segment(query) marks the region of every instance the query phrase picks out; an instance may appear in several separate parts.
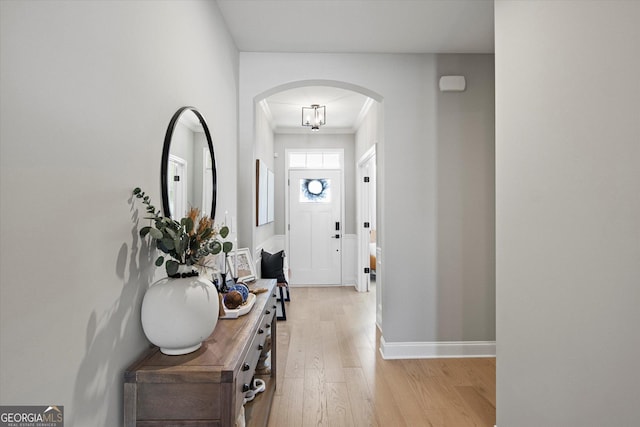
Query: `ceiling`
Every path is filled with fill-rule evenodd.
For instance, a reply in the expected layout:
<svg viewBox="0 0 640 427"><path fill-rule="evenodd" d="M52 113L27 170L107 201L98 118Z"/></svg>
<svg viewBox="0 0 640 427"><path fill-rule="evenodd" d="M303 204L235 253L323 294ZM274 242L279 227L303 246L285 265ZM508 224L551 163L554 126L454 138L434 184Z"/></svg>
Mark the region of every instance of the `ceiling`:
<svg viewBox="0 0 640 427"><path fill-rule="evenodd" d="M494 45L493 0L216 0L238 49L243 52L340 53L493 53ZM270 96L265 104L272 117L272 125L276 131L309 131L300 125L301 107L316 103L327 106L327 125L321 129L336 131L355 128L367 100L364 96L341 89L317 86L293 89Z"/></svg>
<svg viewBox="0 0 640 427"><path fill-rule="evenodd" d="M359 93L335 87L321 86L307 86L283 91L270 96L261 105L263 109L268 110L267 114L276 133L310 132L310 127L302 127L302 106L308 107L315 103L326 107L326 125L322 126L321 130L331 132L352 133L356 131L362 117L368 108L370 102L368 97Z"/></svg>

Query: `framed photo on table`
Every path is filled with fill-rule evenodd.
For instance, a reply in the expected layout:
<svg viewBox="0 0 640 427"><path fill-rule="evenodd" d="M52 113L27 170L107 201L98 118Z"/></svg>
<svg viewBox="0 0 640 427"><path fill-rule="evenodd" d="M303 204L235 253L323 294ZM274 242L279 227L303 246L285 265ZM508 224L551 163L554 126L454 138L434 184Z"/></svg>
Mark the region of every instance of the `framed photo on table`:
<svg viewBox="0 0 640 427"><path fill-rule="evenodd" d="M255 280L257 277L251 254L248 248L239 248L241 249L234 250L229 253L227 257L228 266L232 276L236 277L238 282L249 282Z"/></svg>

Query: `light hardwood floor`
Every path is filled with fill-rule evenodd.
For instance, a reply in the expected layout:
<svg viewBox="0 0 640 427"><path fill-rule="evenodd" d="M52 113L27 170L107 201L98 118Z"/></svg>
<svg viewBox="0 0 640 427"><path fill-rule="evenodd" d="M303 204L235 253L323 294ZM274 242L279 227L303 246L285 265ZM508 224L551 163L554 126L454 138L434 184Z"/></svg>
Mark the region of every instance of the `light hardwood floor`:
<svg viewBox="0 0 640 427"><path fill-rule="evenodd" d="M351 287L291 288L291 302L287 304L287 321L278 321L278 364L277 368L278 384L269 420L269 427L334 426L373 426L388 427L405 426L462 427L473 426L492 427L495 423L495 358L395 360L383 360L379 352L379 334L375 325L375 292L359 293Z"/></svg>

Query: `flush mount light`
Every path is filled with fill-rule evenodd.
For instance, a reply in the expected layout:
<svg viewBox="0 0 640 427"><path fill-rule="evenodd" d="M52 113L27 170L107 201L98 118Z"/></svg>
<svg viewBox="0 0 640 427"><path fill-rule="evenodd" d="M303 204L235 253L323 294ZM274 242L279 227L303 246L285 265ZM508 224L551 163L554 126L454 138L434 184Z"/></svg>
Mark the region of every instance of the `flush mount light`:
<svg viewBox="0 0 640 427"><path fill-rule="evenodd" d="M326 125L326 107L314 104L309 107L302 107L302 126L310 126L312 131L319 131L321 125Z"/></svg>

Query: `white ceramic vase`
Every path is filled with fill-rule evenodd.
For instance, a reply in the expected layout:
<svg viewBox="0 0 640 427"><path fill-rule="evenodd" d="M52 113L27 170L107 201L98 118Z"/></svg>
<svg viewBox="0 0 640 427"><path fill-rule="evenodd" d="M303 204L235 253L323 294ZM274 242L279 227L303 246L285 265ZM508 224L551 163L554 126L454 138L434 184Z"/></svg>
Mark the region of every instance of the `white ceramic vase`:
<svg viewBox="0 0 640 427"><path fill-rule="evenodd" d="M218 292L214 285L210 282L197 276L182 278L163 278L152 284L144 295L141 310L142 327L147 338L155 345L159 347L162 353L169 355L180 355L189 353L197 350L213 331L218 321L219 307Z"/></svg>

